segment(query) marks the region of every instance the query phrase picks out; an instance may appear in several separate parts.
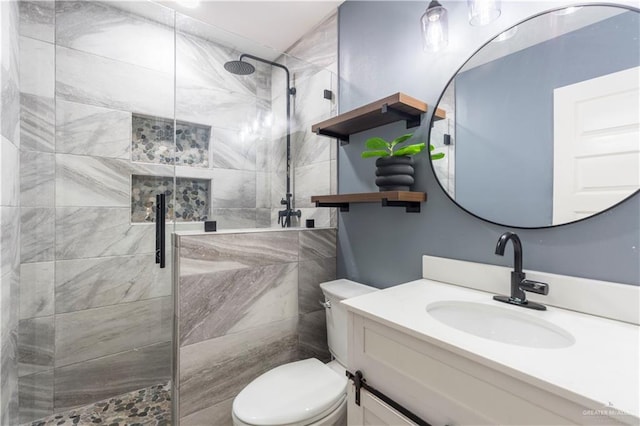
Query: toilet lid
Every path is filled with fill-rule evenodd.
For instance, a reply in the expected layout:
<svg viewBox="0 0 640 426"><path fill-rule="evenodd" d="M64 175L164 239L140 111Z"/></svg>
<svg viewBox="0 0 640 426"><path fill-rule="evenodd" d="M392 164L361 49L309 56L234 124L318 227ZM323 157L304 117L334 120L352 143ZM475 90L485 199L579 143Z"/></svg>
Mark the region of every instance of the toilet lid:
<svg viewBox="0 0 640 426"><path fill-rule="evenodd" d="M261 375L244 388L237 396L233 403L233 413L241 421L247 424L259 426L268 425L283 425L299 423L318 417L334 407L346 394L347 377L341 377L338 373L315 358L312 358L279 366Z"/></svg>

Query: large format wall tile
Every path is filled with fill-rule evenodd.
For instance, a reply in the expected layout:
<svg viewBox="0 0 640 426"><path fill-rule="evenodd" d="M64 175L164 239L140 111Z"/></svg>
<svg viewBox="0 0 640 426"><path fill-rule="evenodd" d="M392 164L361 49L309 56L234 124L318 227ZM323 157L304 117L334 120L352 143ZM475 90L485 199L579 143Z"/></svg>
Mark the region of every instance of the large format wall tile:
<svg viewBox="0 0 640 426"><path fill-rule="evenodd" d="M336 258L320 258L315 260L300 261L299 266L298 295L298 310L301 315L323 309L318 302L325 299L319 285L320 283L336 279Z"/></svg>
<svg viewBox="0 0 640 426"><path fill-rule="evenodd" d="M213 169L213 178L214 190L212 196L213 208L256 208L256 193L255 172L250 171L223 169Z"/></svg>
<svg viewBox="0 0 640 426"><path fill-rule="evenodd" d="M34 95L44 97L53 100L55 89L54 71L55 61L54 46L50 43L44 42L27 37L20 37L20 89L21 93Z"/></svg>
<svg viewBox="0 0 640 426"><path fill-rule="evenodd" d="M50 0L40 1L31 1L19 0L20 16L20 22L19 29L20 35L30 37L35 39L53 43L55 39L55 2Z"/></svg>
<svg viewBox="0 0 640 426"><path fill-rule="evenodd" d="M298 263L285 263L254 268L248 268L184 277L180 279L180 325L179 330L180 346L186 345L259 326L263 324L295 317L297 312Z"/></svg>
<svg viewBox="0 0 640 426"><path fill-rule="evenodd" d="M3 136L0 136L0 165L2 173L0 180L0 206L18 206L20 193L20 174L19 170L20 162L20 152L18 147Z"/></svg>
<svg viewBox="0 0 640 426"><path fill-rule="evenodd" d="M297 232L285 231L274 231L263 233L223 234L204 237L193 236L195 237L184 236L180 237L180 276L194 275L234 269L255 267L281 263L298 262Z"/></svg>
<svg viewBox="0 0 640 426"><path fill-rule="evenodd" d="M216 88L225 88L243 95L256 95L256 76L236 76L226 71L222 65L228 61L238 59L240 53L230 48L208 40L180 31L185 29L183 25L178 25L178 31L176 39L176 76L181 85L192 85Z"/></svg>
<svg viewBox="0 0 640 426"><path fill-rule="evenodd" d="M172 302L168 296L154 299L115 305L56 315L55 322L55 345L56 349L55 360L56 367L67 365L129 350L148 345L171 340L171 334Z"/></svg>
<svg viewBox="0 0 640 426"><path fill-rule="evenodd" d="M58 412L138 389L166 382L171 377L171 342L166 342L141 348L56 369L54 373L54 411Z"/></svg>
<svg viewBox="0 0 640 426"><path fill-rule="evenodd" d="M155 227L151 225L130 225L130 208L126 207L118 208L95 208L69 207L56 209L55 244L56 259L60 260L96 257L153 253L155 249Z"/></svg>
<svg viewBox="0 0 640 426"><path fill-rule="evenodd" d="M336 229L317 229L319 230L305 231L300 231L299 235L300 251L300 260L308 260L320 258L329 258L336 257Z"/></svg>
<svg viewBox="0 0 640 426"><path fill-rule="evenodd" d="M55 178L56 188L56 206L60 207L71 206L93 206L126 207L131 205L130 186L130 171L129 162L125 160L63 154L56 154L56 174Z"/></svg>
<svg viewBox="0 0 640 426"><path fill-rule="evenodd" d="M155 262L155 255L149 255L122 256L86 259L68 260L56 262L55 290L56 298L56 312L60 313L76 311L91 308L141 300L171 295L171 277L169 268L159 269Z"/></svg>
<svg viewBox="0 0 640 426"><path fill-rule="evenodd" d="M101 157L109 157L130 159L132 133L131 113L57 99L56 104L56 152Z"/></svg>
<svg viewBox="0 0 640 426"><path fill-rule="evenodd" d="M52 369L54 364L54 338L55 332L53 316L20 320L18 332L18 351L19 375L22 376L45 371Z"/></svg>
<svg viewBox="0 0 640 426"><path fill-rule="evenodd" d="M62 47L56 47L56 94L62 99L115 109L165 117L172 117L174 109L173 102L173 76L168 74Z"/></svg>
<svg viewBox="0 0 640 426"><path fill-rule="evenodd" d="M233 397L248 383L262 373L278 365L297 359L296 346L297 342L296 327L296 319L269 324L264 326L187 346L180 348L180 415L183 417Z"/></svg>
<svg viewBox="0 0 640 426"><path fill-rule="evenodd" d="M256 209L246 208L223 208L221 209L212 209L210 216L210 220L215 220L217 223L217 230L228 229L251 229L256 228Z"/></svg>
<svg viewBox="0 0 640 426"><path fill-rule="evenodd" d="M256 143L252 140L240 138L237 131L221 128L213 128L212 155L212 167L226 169L251 170L256 170Z"/></svg>
<svg viewBox="0 0 640 426"><path fill-rule="evenodd" d="M20 423L27 423L47 416L53 413L53 396L54 392L53 381L53 370L48 371L19 378L19 419Z"/></svg>
<svg viewBox="0 0 640 426"><path fill-rule="evenodd" d="M1 7L0 14L2 17L2 25L0 28L0 39L2 54L0 57L0 111L1 115L0 126L0 134L18 146L20 145L19 134L19 119L20 113L19 96L20 92L19 83L19 48L18 25L18 9L17 2L0 2Z"/></svg>
<svg viewBox="0 0 640 426"><path fill-rule="evenodd" d="M180 426L192 426L215 425L220 426L233 424L232 415L232 407L234 398L230 398L214 405L195 412L187 416L180 418Z"/></svg>
<svg viewBox="0 0 640 426"><path fill-rule="evenodd" d="M311 195L323 195L330 194L331 190L330 179L330 161L298 167L295 168L294 178L295 186L294 192L297 207L316 207L311 202Z"/></svg>
<svg viewBox="0 0 640 426"><path fill-rule="evenodd" d="M20 267L20 319L24 319L54 315L54 262L37 262L35 263L23 263Z"/></svg>
<svg viewBox="0 0 640 426"><path fill-rule="evenodd" d="M307 130L308 131L298 131L292 135L292 161L296 168L307 165L329 161L331 158L331 147L337 143L335 140L330 140L325 136L321 136Z"/></svg>
<svg viewBox="0 0 640 426"><path fill-rule="evenodd" d="M21 235L21 227L20 208L16 207L0 206L0 276L13 275L19 276L20 255ZM11 299L7 293L4 302L10 305L18 300ZM12 287L6 286L0 290L9 291Z"/></svg>
<svg viewBox="0 0 640 426"><path fill-rule="evenodd" d="M20 125L21 147L24 150L28 150L46 152L54 152L55 148L55 125L54 100L50 98L26 94L22 93L20 97L21 107Z"/></svg>
<svg viewBox="0 0 640 426"><path fill-rule="evenodd" d="M51 208L45 208L25 207L21 209L21 246L20 255L22 263L50 261L54 259L55 229L55 209Z"/></svg>
<svg viewBox="0 0 640 426"><path fill-rule="evenodd" d="M331 356L328 347L326 321L326 314L324 309L310 313L299 315L298 328L298 346L300 359L304 359L312 357L316 358L324 362L328 362Z"/></svg>
<svg viewBox="0 0 640 426"><path fill-rule="evenodd" d="M247 126L252 126L256 118L257 106L255 96L229 91L219 87L192 86L178 78L176 90L176 119L212 126L218 128L223 128L239 130ZM163 115L169 117L171 115Z"/></svg>
<svg viewBox="0 0 640 426"><path fill-rule="evenodd" d="M155 70L169 74L173 74L174 60L174 33L172 28L116 8L101 2L85 1L57 1L56 6L56 41L58 45Z"/></svg>
<svg viewBox="0 0 640 426"><path fill-rule="evenodd" d="M54 154L34 151L22 151L20 157L20 197L21 206L26 207L54 207L55 173L55 158Z"/></svg>

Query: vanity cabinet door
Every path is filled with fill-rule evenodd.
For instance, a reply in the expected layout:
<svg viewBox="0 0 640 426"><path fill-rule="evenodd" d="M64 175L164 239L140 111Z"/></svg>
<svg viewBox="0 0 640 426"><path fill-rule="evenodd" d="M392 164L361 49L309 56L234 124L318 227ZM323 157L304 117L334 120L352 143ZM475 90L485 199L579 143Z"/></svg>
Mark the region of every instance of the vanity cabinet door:
<svg viewBox="0 0 640 426"><path fill-rule="evenodd" d="M370 393L365 389L361 389L360 402L359 406L355 404L355 386L351 384L348 391L349 404L348 405L348 425L379 426L395 426L416 425L400 413Z"/></svg>

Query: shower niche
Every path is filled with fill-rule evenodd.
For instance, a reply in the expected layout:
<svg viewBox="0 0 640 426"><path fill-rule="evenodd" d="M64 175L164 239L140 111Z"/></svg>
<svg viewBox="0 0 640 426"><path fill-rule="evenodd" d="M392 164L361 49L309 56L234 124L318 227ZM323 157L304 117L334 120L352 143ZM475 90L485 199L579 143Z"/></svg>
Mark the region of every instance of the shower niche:
<svg viewBox="0 0 640 426"><path fill-rule="evenodd" d="M132 143L131 147L132 161L142 163L204 169L209 168L210 156L211 126L159 117L133 113L132 118ZM153 222L155 218L155 194L165 194L167 200L167 221L194 222L209 220L211 205L211 179L190 177L188 170L183 169L176 173L183 176L175 177L160 175L131 175L131 223ZM203 174L199 171L198 176Z"/></svg>

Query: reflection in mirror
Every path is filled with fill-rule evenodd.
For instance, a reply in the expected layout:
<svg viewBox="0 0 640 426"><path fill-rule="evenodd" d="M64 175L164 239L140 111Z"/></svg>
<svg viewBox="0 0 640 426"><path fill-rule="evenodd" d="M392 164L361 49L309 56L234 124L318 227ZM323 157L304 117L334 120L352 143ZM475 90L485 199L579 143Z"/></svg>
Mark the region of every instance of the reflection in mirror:
<svg viewBox="0 0 640 426"><path fill-rule="evenodd" d="M640 23L638 10L611 6L585 6L566 13L555 11L540 15L517 25L517 30L507 31L488 43L469 59L453 78L441 97L437 107L446 110L448 119L432 123L430 142L446 155L444 160L432 163L439 182L448 195L464 209L483 219L508 226L530 228L551 226L576 221L608 209L637 192L640 187Z"/></svg>

